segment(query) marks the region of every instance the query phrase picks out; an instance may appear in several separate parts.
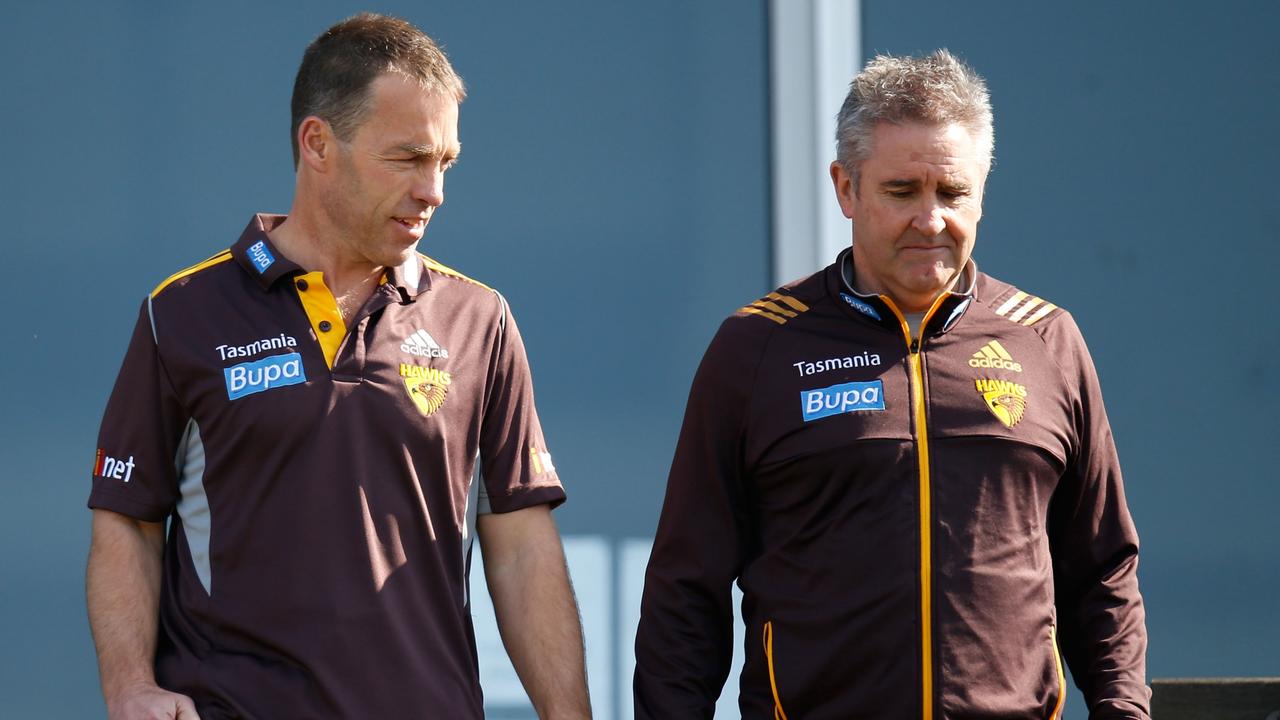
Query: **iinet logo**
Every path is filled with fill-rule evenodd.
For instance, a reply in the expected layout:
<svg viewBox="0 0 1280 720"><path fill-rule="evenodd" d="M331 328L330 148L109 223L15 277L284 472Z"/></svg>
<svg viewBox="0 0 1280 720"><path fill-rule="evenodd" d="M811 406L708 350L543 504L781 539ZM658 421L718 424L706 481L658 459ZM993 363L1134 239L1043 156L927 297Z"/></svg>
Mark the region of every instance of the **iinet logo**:
<svg viewBox="0 0 1280 720"><path fill-rule="evenodd" d="M126 483L130 481L132 471L135 467L133 455L123 461L107 456L100 447L96 454L93 475L101 477L122 480Z"/></svg>

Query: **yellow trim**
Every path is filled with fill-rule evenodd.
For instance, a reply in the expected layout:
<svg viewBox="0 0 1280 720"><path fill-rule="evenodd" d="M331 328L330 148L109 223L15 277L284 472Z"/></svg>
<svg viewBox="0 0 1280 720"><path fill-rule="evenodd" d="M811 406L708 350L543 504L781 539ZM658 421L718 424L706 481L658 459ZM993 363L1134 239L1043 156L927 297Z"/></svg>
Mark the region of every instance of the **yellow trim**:
<svg viewBox="0 0 1280 720"><path fill-rule="evenodd" d="M928 434L924 395L922 363L920 357L923 347L923 331L947 295L938 296L925 313L919 325L921 331L913 351L909 325L904 316L886 295L880 298L897 317L909 350L908 356L911 378L912 401L919 460L919 498L920 577L922 708L921 720L932 720L934 675L932 649L932 565L931 488Z"/></svg>
<svg viewBox="0 0 1280 720"><path fill-rule="evenodd" d="M759 300L751 304L752 306L772 311L776 314L789 318L797 317L798 313L794 312L775 303L765 300Z"/></svg>
<svg viewBox="0 0 1280 720"><path fill-rule="evenodd" d="M156 297L161 291L174 282L188 276L210 267L232 259L231 251L227 249L197 264L182 270L170 276L160 283L151 293L152 298Z"/></svg>
<svg viewBox="0 0 1280 720"><path fill-rule="evenodd" d="M492 291L494 289L453 269L443 265L431 258L421 253L418 254L422 259L426 268L457 279L477 285L488 290Z"/></svg>
<svg viewBox="0 0 1280 720"><path fill-rule="evenodd" d="M1014 295L1009 298L1005 303L995 310L996 315L1005 316L1011 309L1023 300L1028 297L1027 293L1018 290Z"/></svg>
<svg viewBox="0 0 1280 720"><path fill-rule="evenodd" d="M795 298L775 292L769 292L766 297L776 300L780 300L798 311L803 312L809 310L809 306Z"/></svg>
<svg viewBox="0 0 1280 720"><path fill-rule="evenodd" d="M774 714L775 720L787 720L787 716L783 710L777 685L775 673L773 654L773 642L772 621L766 621L763 626L763 644L767 662L767 667L772 694L775 702Z"/></svg>
<svg viewBox="0 0 1280 720"><path fill-rule="evenodd" d="M767 311L751 306L746 306L740 309L741 311L756 314L769 319L779 324L785 324L787 319L778 317Z"/></svg>
<svg viewBox="0 0 1280 720"><path fill-rule="evenodd" d="M1051 625L1050 628L1050 638L1055 662L1056 672L1058 683L1058 697L1053 711L1050 716L1049 720L1059 720L1065 703L1066 693L1066 682L1062 659L1056 640L1056 627Z"/></svg>
<svg viewBox="0 0 1280 720"><path fill-rule="evenodd" d="M919 512L921 553L920 564L922 641L922 719L931 720L933 686L931 594L931 495L926 417L922 383L923 379L919 349L909 355L911 370L913 377L913 397L914 413L918 430L919 466Z"/></svg>
<svg viewBox="0 0 1280 720"><path fill-rule="evenodd" d="M333 295L324 283L322 271L314 271L294 278L294 288L309 319L315 336L321 347L327 366L332 369L337 353L346 334L346 326ZM332 325L328 332L321 331L320 323L326 320ZM305 292L298 287L298 280L305 280L308 286Z"/></svg>
<svg viewBox="0 0 1280 720"><path fill-rule="evenodd" d="M1055 309L1057 306L1052 303L1046 303L1046 304L1022 322L1023 325L1030 326L1042 319Z"/></svg>
<svg viewBox="0 0 1280 720"><path fill-rule="evenodd" d="M1033 309L1045 301L1038 297L1032 297L1025 303L1019 309L1008 316L1009 321L1019 322Z"/></svg>

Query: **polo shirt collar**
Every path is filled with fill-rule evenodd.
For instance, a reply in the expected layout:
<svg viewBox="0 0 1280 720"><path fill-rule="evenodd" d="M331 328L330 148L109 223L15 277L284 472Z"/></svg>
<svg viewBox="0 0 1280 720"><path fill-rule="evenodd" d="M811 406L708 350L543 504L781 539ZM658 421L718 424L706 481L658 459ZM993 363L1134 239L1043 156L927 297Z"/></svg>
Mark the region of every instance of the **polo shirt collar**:
<svg viewBox="0 0 1280 720"><path fill-rule="evenodd" d="M275 248L268 237L268 232L283 223L287 216L262 213L254 215L238 240L231 248L232 255L249 275L255 278L263 290L268 290L278 279L303 271L300 267L287 258Z"/></svg>
<svg viewBox="0 0 1280 720"><path fill-rule="evenodd" d="M416 299L417 295L430 289L430 274L426 270L422 256L415 252L401 266L387 268L384 276L386 283L396 288L400 293L404 302L411 302Z"/></svg>
<svg viewBox="0 0 1280 720"><path fill-rule="evenodd" d="M268 237L268 233L284 222L287 216L277 214L257 213L252 218L231 250L233 256L247 273L256 279L263 290L268 290L281 278L304 272L302 268L279 252ZM402 266L387 268L384 275L385 282L399 292L403 302L412 302L417 295L430 289L430 275L426 270L422 257L415 251Z"/></svg>

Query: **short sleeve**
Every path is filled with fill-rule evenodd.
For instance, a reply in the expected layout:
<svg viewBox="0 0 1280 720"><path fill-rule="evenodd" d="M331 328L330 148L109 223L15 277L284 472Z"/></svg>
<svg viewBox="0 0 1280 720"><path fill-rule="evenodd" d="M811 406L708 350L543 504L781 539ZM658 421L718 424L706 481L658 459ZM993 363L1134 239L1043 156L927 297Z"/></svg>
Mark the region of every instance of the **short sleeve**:
<svg viewBox="0 0 1280 720"><path fill-rule="evenodd" d="M483 490L490 511L496 513L510 512L538 504L557 506L565 500L565 494L556 470L536 412L531 374L525 349L516 323L505 300L499 294L500 314L498 339L490 377L490 387L481 425L480 461Z"/></svg>
<svg viewBox="0 0 1280 720"><path fill-rule="evenodd" d="M104 413L92 468L92 486L88 507L113 511L140 520L158 522L168 516L179 495L175 459L179 442L189 418L178 400L164 371L155 339L149 300L143 303L121 368Z"/></svg>

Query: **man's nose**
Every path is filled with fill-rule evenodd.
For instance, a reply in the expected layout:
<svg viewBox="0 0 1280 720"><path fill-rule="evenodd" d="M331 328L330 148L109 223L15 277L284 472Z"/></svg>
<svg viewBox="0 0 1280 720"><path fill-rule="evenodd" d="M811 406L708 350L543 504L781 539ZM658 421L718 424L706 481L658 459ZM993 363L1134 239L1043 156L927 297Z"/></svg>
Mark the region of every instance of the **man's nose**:
<svg viewBox="0 0 1280 720"><path fill-rule="evenodd" d="M411 192L413 199L432 207L438 207L444 203L444 170L437 167L425 167L416 174Z"/></svg>
<svg viewBox="0 0 1280 720"><path fill-rule="evenodd" d="M933 237L943 232L946 226L944 215L944 210L936 201L926 200L913 219L912 224L915 229L926 237Z"/></svg>

